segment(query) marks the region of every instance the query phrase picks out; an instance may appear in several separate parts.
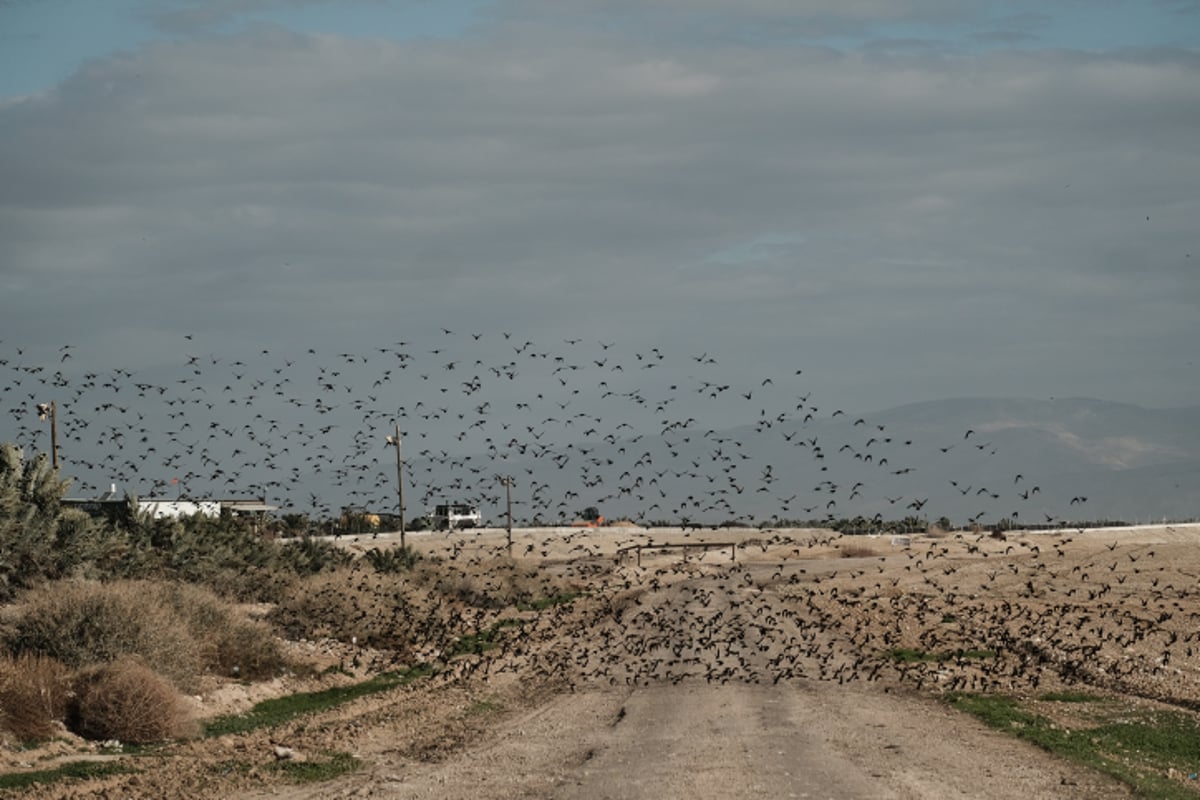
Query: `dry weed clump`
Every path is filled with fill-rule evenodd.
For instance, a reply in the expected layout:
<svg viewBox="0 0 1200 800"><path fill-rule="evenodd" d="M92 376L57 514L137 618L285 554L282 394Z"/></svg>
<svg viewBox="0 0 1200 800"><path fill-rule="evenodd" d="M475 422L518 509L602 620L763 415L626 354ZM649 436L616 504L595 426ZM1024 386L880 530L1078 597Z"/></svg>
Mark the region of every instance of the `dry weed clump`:
<svg viewBox="0 0 1200 800"><path fill-rule="evenodd" d="M44 654L76 669L114 661L126 655L137 655L152 669L182 689L193 689L203 673L231 674L236 664L238 676L252 678L274 673L284 663L280 648L264 627L238 618L232 607L204 588L172 582L146 581L118 581L110 583L63 581L41 586L23 596L16 616L5 636L9 649L17 653Z"/></svg>
<svg viewBox="0 0 1200 800"><path fill-rule="evenodd" d="M203 667L217 674L255 680L276 676L286 665L283 652L269 627L262 623L239 618L229 604L205 587L183 583L171 582L158 585L162 602L170 606L179 617L199 646Z"/></svg>
<svg viewBox="0 0 1200 800"><path fill-rule="evenodd" d="M431 566L424 577L438 593L476 608L498 610L511 606L533 603L540 599L566 591L566 587L558 582L541 574L535 567L520 562L510 557L499 557L463 567L445 564ZM421 575L423 570L418 569L416 574Z"/></svg>
<svg viewBox="0 0 1200 800"><path fill-rule="evenodd" d="M407 574L378 573L365 562L356 562L353 566L311 576L302 580L290 597L279 603L268 618L293 639L316 639L331 638L346 642L354 640L365 646L396 651L402 657L409 657L414 643L440 638L447 628L452 610Z"/></svg>
<svg viewBox="0 0 1200 800"><path fill-rule="evenodd" d="M461 636L471 635L493 623L502 611L515 605L532 604L566 592L567 588L512 559L502 558L462 566L437 559L423 559L404 573L377 572L365 558L336 571L317 574L304 579L292 596L279 603L268 618L291 638L316 640L329 638L392 651L401 659L410 659L418 651L426 653L452 647Z"/></svg>
<svg viewBox="0 0 1200 800"><path fill-rule="evenodd" d="M114 661L124 655L139 654L158 672L180 685L189 684L202 670L200 647L172 608L156 600L159 593L150 581L123 581L106 584L88 581L59 581L38 587L19 598L22 613L12 626L7 644L13 652L43 654L57 659L73 669Z"/></svg>
<svg viewBox="0 0 1200 800"><path fill-rule="evenodd" d="M55 659L35 654L23 654L15 657L7 656L0 657L0 728L22 742L30 742L48 739L55 734L59 724L65 719L70 688L70 673L67 667Z"/></svg>
<svg viewBox="0 0 1200 800"><path fill-rule="evenodd" d="M852 544L839 546L839 555L844 558L861 558L878 556L878 553L872 548L866 545Z"/></svg>
<svg viewBox="0 0 1200 800"><path fill-rule="evenodd" d="M75 696L70 716L71 728L82 736L96 740L116 739L124 743L143 744L198 735L199 727L182 695L166 679L132 657L125 657L114 662L80 671L75 682Z"/></svg>

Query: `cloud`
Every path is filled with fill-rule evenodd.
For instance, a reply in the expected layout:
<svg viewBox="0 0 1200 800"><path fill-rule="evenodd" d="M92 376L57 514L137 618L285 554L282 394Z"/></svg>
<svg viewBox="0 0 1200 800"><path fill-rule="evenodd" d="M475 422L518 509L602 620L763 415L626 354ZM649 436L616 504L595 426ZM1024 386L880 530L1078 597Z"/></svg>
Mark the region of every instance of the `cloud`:
<svg viewBox="0 0 1200 800"><path fill-rule="evenodd" d="M992 388L1040 394L1048 382L1078 380L1075 392L1165 404L1194 382L1167 370L1191 345L1180 339L1200 298L1184 252L1197 254L1194 131L1200 128L1200 64L1192 52L962 54L843 52L820 46L654 42L616 30L544 34L551 6L517 4L492 32L458 40L411 42L295 34L279 28L158 44L90 63L52 92L0 106L1 308L15 330L35 330L54 308L56 338L152 359L164 350L156 331L209 329L234 341L320 335L363 344L403 324L434 327L449 314L486 325L684 344L716 336L729 352L812 362L843 392L872 391L870 406ZM804 16L857 24L948 14L952 3L807 4ZM1131 360L1114 370L1077 332L1137 309L1153 309L1162 329L1123 324ZM793 4L757 2L735 10L747 22L789 14ZM596 3L596 13L668 13L678 6ZM262 4L226 2L195 25ZM715 1L687 12L735 13ZM1041 352L1039 341L1062 341L1061 350Z"/></svg>
<svg viewBox="0 0 1200 800"><path fill-rule="evenodd" d="M159 30L172 35L193 35L217 32L240 17L283 10L320 6L335 6L338 0L144 0L141 15Z"/></svg>

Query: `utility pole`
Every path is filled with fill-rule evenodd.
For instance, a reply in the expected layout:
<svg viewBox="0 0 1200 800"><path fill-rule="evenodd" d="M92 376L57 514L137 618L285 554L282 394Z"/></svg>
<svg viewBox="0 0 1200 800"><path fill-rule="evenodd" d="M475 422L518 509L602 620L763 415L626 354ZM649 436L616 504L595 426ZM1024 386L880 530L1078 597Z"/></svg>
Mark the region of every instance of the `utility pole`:
<svg viewBox="0 0 1200 800"><path fill-rule="evenodd" d="M399 529L402 549L406 546L405 539L405 510L403 492L403 465L401 449L401 439L399 427L397 422L395 429L395 435L387 437L387 443L396 447L397 461L398 499L399 511Z"/></svg>
<svg viewBox="0 0 1200 800"><path fill-rule="evenodd" d="M44 403L37 404L37 409L40 421L45 421L49 418L51 425L52 465L55 470L59 468L57 437L57 426L56 401L52 401L48 404Z"/></svg>
<svg viewBox="0 0 1200 800"><path fill-rule="evenodd" d="M514 483L514 478L510 475L507 476L497 476L497 479L506 487L506 497L507 519L506 525L507 535L507 547L510 558L512 554L512 509L511 488Z"/></svg>

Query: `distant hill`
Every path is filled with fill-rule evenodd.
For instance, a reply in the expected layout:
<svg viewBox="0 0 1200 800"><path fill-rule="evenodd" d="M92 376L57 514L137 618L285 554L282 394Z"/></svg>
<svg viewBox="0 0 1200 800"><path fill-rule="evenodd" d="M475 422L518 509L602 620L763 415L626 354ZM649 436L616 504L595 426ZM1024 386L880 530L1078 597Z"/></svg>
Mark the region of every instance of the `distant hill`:
<svg viewBox="0 0 1200 800"><path fill-rule="evenodd" d="M778 417L720 431L681 425L652 434L609 441L583 441L534 454L516 455L499 464L483 456L473 460L517 476L516 515L553 520L594 504L609 518L624 516L641 521L689 519L709 523L735 519L816 519L861 516L949 518L957 525L972 519L988 525L1006 517L1031 526L1068 520L1192 518L1200 516L1200 408L1153 409L1092 399L959 398L912 404L870 413L804 418ZM413 464L418 472L427 471L431 485L454 486L454 476L436 464ZM498 518L499 493L483 497L485 517Z"/></svg>

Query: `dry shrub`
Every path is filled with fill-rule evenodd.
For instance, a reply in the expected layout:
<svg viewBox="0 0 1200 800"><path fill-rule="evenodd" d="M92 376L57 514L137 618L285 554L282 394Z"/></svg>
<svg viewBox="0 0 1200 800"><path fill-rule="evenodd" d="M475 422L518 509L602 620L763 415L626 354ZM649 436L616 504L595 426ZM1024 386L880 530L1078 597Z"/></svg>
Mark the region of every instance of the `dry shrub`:
<svg viewBox="0 0 1200 800"><path fill-rule="evenodd" d="M200 730L186 701L169 681L132 657L124 657L112 663L80 671L75 682L75 696L70 721L72 729L82 736L96 740L116 739L124 743L142 744L197 735Z"/></svg>
<svg viewBox="0 0 1200 800"><path fill-rule="evenodd" d="M468 567L441 565L435 575L425 577L432 580L432 588L438 593L477 608L497 610L514 605L532 602L566 591L565 585L540 573L536 567L518 561L510 557L502 557L476 563Z"/></svg>
<svg viewBox="0 0 1200 800"><path fill-rule="evenodd" d="M37 741L49 738L56 732L57 726L65 718L70 687L70 677L68 668L57 660L40 655L24 654L14 657L8 656L0 657L0 728L24 742Z"/></svg>
<svg viewBox="0 0 1200 800"><path fill-rule="evenodd" d="M149 667L183 689L194 689L201 674L211 671L228 676L237 664L239 676L252 678L275 673L284 663L278 644L264 626L238 618L232 607L205 588L171 582L121 581L106 583L65 581L46 585L23 596L21 611L6 637L11 651L51 655L73 669L110 662L128 655L138 655Z"/></svg>
<svg viewBox="0 0 1200 800"><path fill-rule="evenodd" d="M360 645L393 651L400 659L409 659L417 653L447 648L464 635L474 635L494 622L499 612L515 604L535 602L567 591L565 584L541 576L535 568L508 558L483 561L464 566L426 558L404 573L379 573L364 559L349 567L304 578L292 595L279 603L268 617L292 639L315 639L332 638L348 643L354 637Z"/></svg>
<svg viewBox="0 0 1200 800"><path fill-rule="evenodd" d="M378 573L368 564L357 562L352 566L303 578L292 595L278 604L268 617L292 639L313 639L332 638L347 642L354 638L362 645L407 653L419 631L436 631L443 627L441 622L430 617L440 617L450 612L433 602L426 591L415 585L409 577L392 573Z"/></svg>
<svg viewBox="0 0 1200 800"><path fill-rule="evenodd" d="M245 567L235 566L219 572L205 573L199 580L223 597L235 598L243 602L274 602L288 594L294 584L295 576L281 569L266 567Z"/></svg>
<svg viewBox="0 0 1200 800"><path fill-rule="evenodd" d="M106 584L87 581L61 581L41 586L21 597L23 612L15 623L8 643L11 650L18 653L38 653L54 657L73 669L113 661L125 655L138 654L158 672L182 686L190 684L202 670L202 656L199 645L172 607L161 602L156 584L149 581L123 581Z"/></svg>
<svg viewBox="0 0 1200 800"><path fill-rule="evenodd" d="M839 549L840 556L844 558L858 558L873 557L877 555L876 551L869 546L853 544L855 545L842 545Z"/></svg>
<svg viewBox="0 0 1200 800"><path fill-rule="evenodd" d="M212 656L212 665L219 674L234 675L246 680L258 680L277 676L287 665L282 650L270 627L262 623L246 621L225 628L217 638Z"/></svg>
<svg viewBox="0 0 1200 800"><path fill-rule="evenodd" d="M261 623L239 618L231 606L207 588L185 583L168 583L159 585L162 601L173 609L199 646L203 667L222 675L236 675L244 679L253 680L276 676L286 665L282 650L269 627Z"/></svg>

